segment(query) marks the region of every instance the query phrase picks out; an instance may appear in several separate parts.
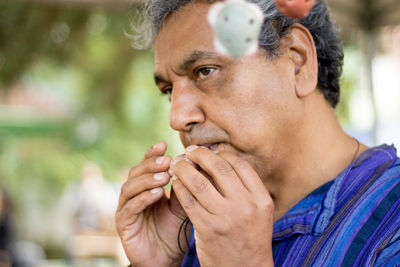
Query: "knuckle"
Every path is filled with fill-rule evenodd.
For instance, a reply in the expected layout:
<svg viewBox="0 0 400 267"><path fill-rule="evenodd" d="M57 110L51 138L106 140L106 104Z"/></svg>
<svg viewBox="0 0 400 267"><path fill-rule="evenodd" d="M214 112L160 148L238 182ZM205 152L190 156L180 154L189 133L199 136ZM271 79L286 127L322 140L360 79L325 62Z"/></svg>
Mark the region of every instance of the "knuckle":
<svg viewBox="0 0 400 267"><path fill-rule="evenodd" d="M251 218L253 216L257 209L257 206L255 204L251 203L250 203L244 207L243 210L243 217L246 218Z"/></svg>
<svg viewBox="0 0 400 267"><path fill-rule="evenodd" d="M136 174L137 166L134 166L130 168L128 176L128 179L132 177L136 176Z"/></svg>
<svg viewBox="0 0 400 267"><path fill-rule="evenodd" d="M153 154L154 149L152 148L154 147L151 147L147 149L143 158L144 159L145 159Z"/></svg>
<svg viewBox="0 0 400 267"><path fill-rule="evenodd" d="M230 233L232 228L231 222L230 224L227 220L223 220L216 224L215 225L214 230L215 234L220 235L226 235Z"/></svg>
<svg viewBox="0 0 400 267"><path fill-rule="evenodd" d="M137 202L139 207L140 205L140 207L146 204L147 200L146 202L148 195L149 197L150 192L147 192L147 194L141 194L137 196Z"/></svg>
<svg viewBox="0 0 400 267"><path fill-rule="evenodd" d="M225 151L219 151L218 150L217 155L223 158L225 158L230 155L230 153Z"/></svg>
<svg viewBox="0 0 400 267"><path fill-rule="evenodd" d="M264 199L266 200L260 201L259 206L259 208L266 212L273 212L274 210L274 204L272 200Z"/></svg>
<svg viewBox="0 0 400 267"><path fill-rule="evenodd" d="M240 158L236 158L233 163L234 165L240 168L247 168L249 165L250 164L246 161Z"/></svg>
<svg viewBox="0 0 400 267"><path fill-rule="evenodd" d="M126 195L129 191L129 184L130 183L126 182L122 185L121 190L121 195Z"/></svg>
<svg viewBox="0 0 400 267"><path fill-rule="evenodd" d="M132 214L132 209L133 209L131 204L128 202L128 204L127 202L123 208L122 213L125 214Z"/></svg>
<svg viewBox="0 0 400 267"><path fill-rule="evenodd" d="M232 172L232 167L224 161L220 160L219 160L215 163L215 167L216 171L222 174L228 174Z"/></svg>
<svg viewBox="0 0 400 267"><path fill-rule="evenodd" d="M200 180L195 184L194 189L195 193L199 194L208 191L209 187L209 182L207 180L203 179Z"/></svg>
<svg viewBox="0 0 400 267"><path fill-rule="evenodd" d="M116 220L115 222L115 226L116 232L120 235L121 235L122 229L123 228L119 222L119 221Z"/></svg>
<svg viewBox="0 0 400 267"><path fill-rule="evenodd" d="M188 197L188 198L184 200L182 204L183 208L189 210L194 208L196 204L194 198L191 196Z"/></svg>

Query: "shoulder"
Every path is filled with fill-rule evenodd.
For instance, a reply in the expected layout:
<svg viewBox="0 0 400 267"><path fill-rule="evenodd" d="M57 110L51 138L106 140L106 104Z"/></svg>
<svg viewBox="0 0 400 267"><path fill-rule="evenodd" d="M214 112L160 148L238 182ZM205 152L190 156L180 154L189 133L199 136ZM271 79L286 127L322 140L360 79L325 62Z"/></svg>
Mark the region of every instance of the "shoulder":
<svg viewBox="0 0 400 267"><path fill-rule="evenodd" d="M348 225L351 230L351 241L344 259L347 261L353 261L356 265L361 264L369 264L378 263L377 266L385 266L393 260L398 260L398 256L400 252L400 160L396 154L392 155L388 159L369 172L368 179L364 185L366 190L361 194L358 195L357 200L352 203L351 211L344 223ZM387 150L382 152L386 154Z"/></svg>
<svg viewBox="0 0 400 267"><path fill-rule="evenodd" d="M398 266L396 265L400 263L400 229L397 230L397 231L388 237L389 240L385 245L379 252L376 257L375 266Z"/></svg>
<svg viewBox="0 0 400 267"><path fill-rule="evenodd" d="M373 266L379 255L379 261L383 262L400 251L394 250L395 244L399 245L400 213L400 161L393 146L381 146L370 150L357 160L337 182L338 188L335 200L336 202L335 211L328 226L319 238L319 243L328 256L324 257L321 263L328 258L342 263L346 262L350 266Z"/></svg>

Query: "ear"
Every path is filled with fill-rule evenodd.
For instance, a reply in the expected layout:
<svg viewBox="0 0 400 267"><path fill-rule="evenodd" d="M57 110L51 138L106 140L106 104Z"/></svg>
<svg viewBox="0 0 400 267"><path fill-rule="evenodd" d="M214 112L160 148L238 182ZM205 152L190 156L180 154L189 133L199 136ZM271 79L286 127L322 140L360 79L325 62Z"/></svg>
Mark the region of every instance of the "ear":
<svg viewBox="0 0 400 267"><path fill-rule="evenodd" d="M300 98L307 96L316 90L317 85L318 81L318 61L317 54L315 46L314 41L310 32L302 25L298 23L295 23L288 37L291 39L287 47L290 59L294 65L295 85L296 95Z"/></svg>

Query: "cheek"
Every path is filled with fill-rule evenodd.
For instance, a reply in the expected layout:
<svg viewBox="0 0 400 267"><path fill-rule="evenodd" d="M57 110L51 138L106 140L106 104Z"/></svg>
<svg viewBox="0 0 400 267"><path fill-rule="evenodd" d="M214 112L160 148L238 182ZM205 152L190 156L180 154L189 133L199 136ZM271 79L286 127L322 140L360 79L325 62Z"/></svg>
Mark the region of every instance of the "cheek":
<svg viewBox="0 0 400 267"><path fill-rule="evenodd" d="M292 82L288 76L283 74L286 69L282 68L279 64L272 65L261 62L255 61L255 63L247 64L230 70L225 81L216 94L214 94L213 104L215 109L220 112L214 112L219 118L216 117L220 124L230 135L233 145L244 151L254 150L262 144L267 144L279 138L279 136L288 132L289 119L293 114L292 110L295 99L295 95Z"/></svg>
<svg viewBox="0 0 400 267"><path fill-rule="evenodd" d="M237 146L241 149L246 151L255 152L260 145L273 143L288 131L290 124L289 120L291 112L290 105L291 100L282 92L281 88L266 87L264 83L254 84L254 82L252 87L248 87L248 91L242 91L225 99L230 105L223 106L224 112L229 112L230 117L224 119L230 123L229 132L233 142L237 142Z"/></svg>
<svg viewBox="0 0 400 267"><path fill-rule="evenodd" d="M247 101L250 99L240 98L241 101L227 101L227 98L222 106L221 102L219 106L222 111L219 119L220 125L229 135L233 146L234 146L243 151L251 151L256 144L265 136L265 131L268 125L271 125L270 113L265 110L265 103L255 103L255 101Z"/></svg>

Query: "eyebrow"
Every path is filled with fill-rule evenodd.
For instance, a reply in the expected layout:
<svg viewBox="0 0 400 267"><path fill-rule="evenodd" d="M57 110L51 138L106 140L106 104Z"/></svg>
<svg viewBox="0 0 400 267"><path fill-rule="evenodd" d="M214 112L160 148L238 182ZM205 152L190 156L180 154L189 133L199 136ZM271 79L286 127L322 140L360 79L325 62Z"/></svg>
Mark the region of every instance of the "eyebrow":
<svg viewBox="0 0 400 267"><path fill-rule="evenodd" d="M224 58L221 54L215 53L217 52L209 51L195 50L188 55L183 59L181 64L177 67L179 72L184 72L186 71L194 65L198 60L203 59L213 59L220 58L220 59ZM161 75L155 74L154 77L155 82L158 86L159 83L168 83Z"/></svg>

